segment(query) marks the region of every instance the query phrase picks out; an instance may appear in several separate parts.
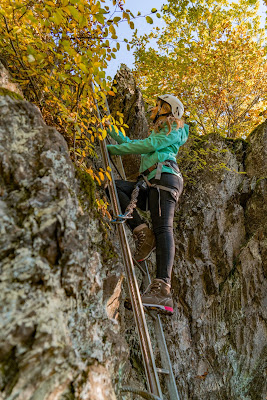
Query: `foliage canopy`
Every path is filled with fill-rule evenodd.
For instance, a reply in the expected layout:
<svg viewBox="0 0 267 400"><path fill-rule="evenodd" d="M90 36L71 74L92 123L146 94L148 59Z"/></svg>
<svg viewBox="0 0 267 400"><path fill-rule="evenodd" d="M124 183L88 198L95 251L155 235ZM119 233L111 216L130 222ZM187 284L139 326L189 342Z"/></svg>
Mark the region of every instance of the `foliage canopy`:
<svg viewBox="0 0 267 400"><path fill-rule="evenodd" d="M163 93L172 93L181 98L186 107L186 114L189 121L196 124L200 133L218 132L229 137L245 137L258 124L264 120L263 114L266 109L267 91L267 83L266 76L267 70L265 40L264 30L260 28L260 22L257 10L260 2L253 0L240 0L236 2L229 2L225 0L186 0L179 2L172 0L168 0L168 4L163 7L164 17L167 26L162 32L155 30L152 34L139 37L135 36L136 78L141 86L146 98L154 97ZM152 37L157 40L158 50L148 48L148 44Z"/></svg>
<svg viewBox="0 0 267 400"><path fill-rule="evenodd" d="M77 164L83 167L95 179L99 182L104 179L104 175L109 176L109 172L101 170L96 173L86 162L88 154L92 154L95 138L102 140L106 135L106 130L101 128L100 123L95 112L95 99L103 105L106 94L114 95L116 88L112 87L110 80L106 76L105 70L109 61L115 57L120 45L116 31L119 22L126 21L134 30L134 16L129 9L125 9L123 0L59 0L55 1L45 0L2 0L0 6L0 33L1 37L0 56L20 85L27 100L36 104L40 109L47 123L56 127L67 139L71 153ZM125 126L122 114L111 121L122 130ZM92 90L91 82L95 83L95 94Z"/></svg>

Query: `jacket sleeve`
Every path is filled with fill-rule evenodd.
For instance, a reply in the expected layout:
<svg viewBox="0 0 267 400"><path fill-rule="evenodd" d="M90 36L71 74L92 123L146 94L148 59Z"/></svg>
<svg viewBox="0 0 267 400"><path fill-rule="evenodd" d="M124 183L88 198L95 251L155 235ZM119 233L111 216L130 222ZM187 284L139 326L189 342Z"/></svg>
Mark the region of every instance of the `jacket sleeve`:
<svg viewBox="0 0 267 400"><path fill-rule="evenodd" d="M180 142L179 146L181 146L187 141L189 134L189 125L185 124L184 123L184 127L182 128L181 139L180 137Z"/></svg>
<svg viewBox="0 0 267 400"><path fill-rule="evenodd" d="M120 144L124 143L131 142L130 138L126 136L124 136L122 132L118 130L118 134L115 130L113 126L114 125L110 125L110 126L107 130L108 134L115 140Z"/></svg>
<svg viewBox="0 0 267 400"><path fill-rule="evenodd" d="M109 152L114 155L137 154L144 154L154 152L161 149L169 146L177 142L180 145L184 144L187 139L188 135L188 130L186 131L187 124L182 128L172 130L169 135L166 135L166 131L159 132L158 134L152 135L145 139L139 140L133 140L133 141L128 138L128 141L118 145L108 145L107 147Z"/></svg>

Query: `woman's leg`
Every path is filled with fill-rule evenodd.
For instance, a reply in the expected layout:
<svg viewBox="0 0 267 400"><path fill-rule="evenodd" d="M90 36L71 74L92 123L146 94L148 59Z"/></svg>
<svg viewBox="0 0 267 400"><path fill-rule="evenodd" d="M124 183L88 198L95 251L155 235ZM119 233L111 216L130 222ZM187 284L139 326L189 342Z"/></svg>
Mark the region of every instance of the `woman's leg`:
<svg viewBox="0 0 267 400"><path fill-rule="evenodd" d="M134 257L137 261L142 261L148 258L151 253L155 248L155 237L153 232L143 221L136 210L135 208L132 214L134 218L130 219L127 219L127 223L132 230L136 241L136 249ZM131 199L131 195L136 184L137 183L118 180L116 184L118 195L122 211L124 213ZM148 195L147 191L140 189L137 203L137 207L145 211L146 207L147 195Z"/></svg>
<svg viewBox="0 0 267 400"><path fill-rule="evenodd" d="M157 278L163 280L170 285L171 279L171 274L175 252L173 229L173 221L176 203L176 199L173 198L170 192L162 190L160 190L160 205L159 203L159 194L156 188L151 188L149 195L149 204L153 228L156 239L156 244ZM183 187L182 180L174 174L162 173L160 181L152 178L151 182L177 190L179 197L182 191ZM159 205L162 212L159 212Z"/></svg>
<svg viewBox="0 0 267 400"><path fill-rule="evenodd" d="M133 189L135 188L136 182L132 182L121 180L116 180L115 182L117 190L121 208L123 214L124 214L127 207L130 202ZM133 218L126 221L132 230L144 223L143 222L136 209L134 209L133 214ZM138 196L137 207L143 210L147 209L146 208L146 201L147 195L144 191L140 190Z"/></svg>

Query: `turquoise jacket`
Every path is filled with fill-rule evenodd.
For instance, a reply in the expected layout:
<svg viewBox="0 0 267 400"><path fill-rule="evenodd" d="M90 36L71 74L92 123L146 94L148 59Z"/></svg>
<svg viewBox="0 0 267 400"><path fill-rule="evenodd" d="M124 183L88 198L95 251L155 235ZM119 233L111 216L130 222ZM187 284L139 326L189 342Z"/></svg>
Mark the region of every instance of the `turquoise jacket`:
<svg viewBox="0 0 267 400"><path fill-rule="evenodd" d="M185 124L183 128L176 128L176 124L174 123L171 131L167 136L168 126L166 125L157 133L153 131L147 138L139 140L131 140L129 137L125 136L119 130L119 134L117 134L112 124L108 130L111 137L119 143L118 145L107 145L108 151L112 155L141 154L140 174L156 163L168 160L176 161L176 157L180 147L182 145L187 141L189 132L189 126ZM162 172L172 173L177 175L173 169L163 165ZM150 181L156 174L156 168L147 177Z"/></svg>

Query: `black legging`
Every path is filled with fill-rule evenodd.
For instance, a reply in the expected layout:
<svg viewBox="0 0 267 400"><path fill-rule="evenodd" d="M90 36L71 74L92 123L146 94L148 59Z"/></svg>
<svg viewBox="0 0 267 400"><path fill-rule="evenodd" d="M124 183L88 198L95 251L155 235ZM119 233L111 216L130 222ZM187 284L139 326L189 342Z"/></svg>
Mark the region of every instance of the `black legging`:
<svg viewBox="0 0 267 400"><path fill-rule="evenodd" d="M175 251L173 232L173 221L176 201L172 196L170 192L164 190L160 190L160 200L161 216L159 212L159 195L156 188L150 188L149 191L140 190L138 198L137 207L142 210L146 210L147 196L148 198L148 208L150 211L153 229L156 239L157 278L163 279L169 284L171 280L171 273L174 259ZM117 180L116 185L122 211L123 214L130 201L131 195L136 183L121 180ZM162 173L160 181L154 178L150 180L150 183L165 186L178 191L178 200L183 188L183 182L179 177L173 174L166 173ZM126 220L132 230L143 223L144 223L136 210L133 211L133 219Z"/></svg>

